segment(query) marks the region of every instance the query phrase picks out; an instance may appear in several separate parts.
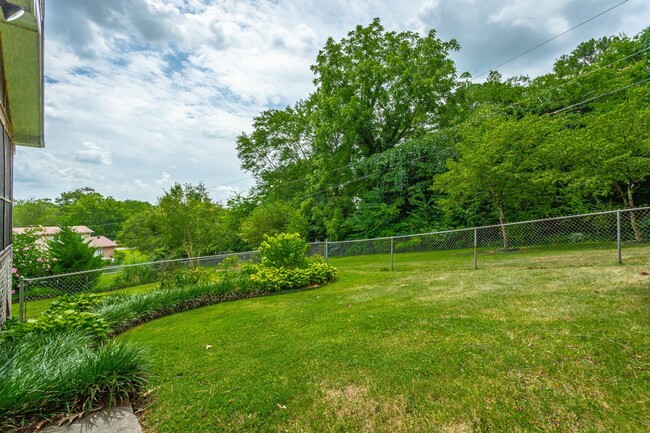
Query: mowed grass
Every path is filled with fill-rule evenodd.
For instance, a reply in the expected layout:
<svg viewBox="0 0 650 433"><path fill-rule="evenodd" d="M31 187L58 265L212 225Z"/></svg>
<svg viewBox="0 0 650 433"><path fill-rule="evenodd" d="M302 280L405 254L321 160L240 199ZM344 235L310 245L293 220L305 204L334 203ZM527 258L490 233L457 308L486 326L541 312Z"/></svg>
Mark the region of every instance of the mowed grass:
<svg viewBox="0 0 650 433"><path fill-rule="evenodd" d="M147 345L154 365L153 400L143 419L149 432L407 432L534 431L636 432L650 430L650 275L650 245L626 249L624 266L616 265L616 250L540 251L501 254L484 251L477 271L472 270L471 252L457 252L396 255L395 272L385 272L388 255L331 259L341 272L337 282L322 288L221 304L163 318L134 329L120 337Z"/></svg>

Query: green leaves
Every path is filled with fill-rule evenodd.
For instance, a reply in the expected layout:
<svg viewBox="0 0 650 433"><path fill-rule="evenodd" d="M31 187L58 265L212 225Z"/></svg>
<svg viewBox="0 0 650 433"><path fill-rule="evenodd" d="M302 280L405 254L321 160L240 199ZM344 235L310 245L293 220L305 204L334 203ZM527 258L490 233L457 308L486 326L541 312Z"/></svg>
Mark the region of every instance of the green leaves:
<svg viewBox="0 0 650 433"><path fill-rule="evenodd" d="M280 267L291 268L303 267L307 264L306 255L309 245L302 239L298 233L281 233L271 237L265 235L265 241L261 243L259 250L259 254L261 261L261 265L265 267L280 268Z"/></svg>
<svg viewBox="0 0 650 433"><path fill-rule="evenodd" d="M253 210L251 214L245 218L241 224L239 236L246 242L249 248L256 248L262 244L266 236L274 236L279 233L286 232L297 233L304 238L307 223L299 211L290 204L281 202L273 202L275 203L264 204Z"/></svg>
<svg viewBox="0 0 650 433"><path fill-rule="evenodd" d="M58 274L98 269L102 267L103 263L101 257L94 255L94 250L88 246L87 239L85 239L70 227L65 226L60 229L58 234L49 242L49 252L52 258L52 267L53 273ZM98 277L98 275L92 274L93 276Z"/></svg>
<svg viewBox="0 0 650 433"><path fill-rule="evenodd" d="M448 161L446 172L435 178L434 187L448 195L439 202L449 211L464 209L475 209L484 204L490 205L494 215L503 223L516 216L518 211L535 207L538 211L548 206L552 184L539 175L543 172L543 163L537 155L537 149L550 133L549 123L530 115L522 119L507 118L486 108L477 112L461 126L461 139L456 148L459 158Z"/></svg>
<svg viewBox="0 0 650 433"><path fill-rule="evenodd" d="M159 198L157 206L131 217L125 224L120 234L120 239L126 244L137 248L142 251L159 257L182 256L193 258L223 249L221 242L223 238L223 225L224 209L218 204L212 202L205 186L201 182L197 185L187 184L183 185L175 184Z"/></svg>

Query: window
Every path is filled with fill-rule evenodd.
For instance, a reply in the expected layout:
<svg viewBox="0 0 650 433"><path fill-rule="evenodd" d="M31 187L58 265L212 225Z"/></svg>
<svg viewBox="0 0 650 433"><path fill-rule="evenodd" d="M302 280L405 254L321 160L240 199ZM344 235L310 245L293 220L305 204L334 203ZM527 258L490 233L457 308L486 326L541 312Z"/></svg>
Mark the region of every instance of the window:
<svg viewBox="0 0 650 433"><path fill-rule="evenodd" d="M0 153L0 223L0 251L2 251L11 245L12 227L12 204L11 200L12 190L12 173L13 145L4 127L1 141L2 149Z"/></svg>

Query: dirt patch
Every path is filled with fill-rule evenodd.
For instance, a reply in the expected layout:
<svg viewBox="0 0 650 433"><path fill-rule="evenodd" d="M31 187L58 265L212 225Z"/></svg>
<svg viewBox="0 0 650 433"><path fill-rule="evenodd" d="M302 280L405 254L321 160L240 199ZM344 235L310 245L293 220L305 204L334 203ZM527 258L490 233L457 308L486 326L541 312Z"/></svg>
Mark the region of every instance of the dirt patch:
<svg viewBox="0 0 650 433"><path fill-rule="evenodd" d="M320 398L313 403L323 411L318 416L319 420L318 425L312 425L309 417L300 417L291 421L289 431L327 431L335 432L342 431L391 433L410 432L414 431L414 422L412 415L407 412L407 399L400 395L396 396L374 395L368 386L363 384L348 384L341 387L333 387L329 384L323 383L321 387Z"/></svg>

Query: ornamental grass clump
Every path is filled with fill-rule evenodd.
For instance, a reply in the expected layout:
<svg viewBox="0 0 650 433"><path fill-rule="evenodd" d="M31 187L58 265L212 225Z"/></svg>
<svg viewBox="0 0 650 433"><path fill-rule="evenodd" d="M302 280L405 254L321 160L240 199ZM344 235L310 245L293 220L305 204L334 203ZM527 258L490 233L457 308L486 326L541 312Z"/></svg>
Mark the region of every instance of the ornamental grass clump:
<svg viewBox="0 0 650 433"><path fill-rule="evenodd" d="M65 414L82 412L106 405L114 405L137 395L147 384L146 376L149 366L145 352L140 346L124 341L112 341L98 345L91 335L79 330L67 330L42 333L36 332L25 335L18 339L0 344L0 424L0 432L28 426L36 420L52 419Z"/></svg>
<svg viewBox="0 0 650 433"><path fill-rule="evenodd" d="M102 302L94 308L93 312L103 319L111 327L111 333L116 334L137 325L163 316L193 309L217 303L252 297L262 293L258 290L243 290L239 288L233 288L230 282L219 281L183 287L133 294L117 294L106 296Z"/></svg>

